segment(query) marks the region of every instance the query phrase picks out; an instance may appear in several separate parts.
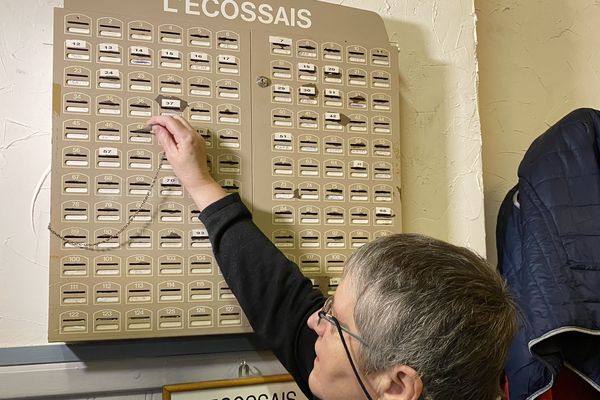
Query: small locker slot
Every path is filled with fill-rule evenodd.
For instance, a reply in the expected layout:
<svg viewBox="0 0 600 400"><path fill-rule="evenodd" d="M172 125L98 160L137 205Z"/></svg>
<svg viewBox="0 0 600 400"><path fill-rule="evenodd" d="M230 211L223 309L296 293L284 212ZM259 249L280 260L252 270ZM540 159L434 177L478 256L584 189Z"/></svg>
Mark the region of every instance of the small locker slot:
<svg viewBox="0 0 600 400"><path fill-rule="evenodd" d="M291 63L284 61L273 61L271 64L271 74L273 78L289 80L292 79L292 72L293 68Z"/></svg>
<svg viewBox="0 0 600 400"><path fill-rule="evenodd" d="M88 314L82 311L78 311L70 311L60 314L60 331L65 334L72 333L83 333L87 332L87 328Z"/></svg>
<svg viewBox="0 0 600 400"><path fill-rule="evenodd" d="M373 142L373 155L377 157L391 157L392 155L392 145L390 141L383 139L378 139Z"/></svg>
<svg viewBox="0 0 600 400"><path fill-rule="evenodd" d="M378 111L390 111L391 109L391 102L389 96L378 94L376 94L372 96L372 109Z"/></svg>
<svg viewBox="0 0 600 400"><path fill-rule="evenodd" d="M65 121L63 125L64 139L67 140L84 140L86 141L90 139L90 126L89 122L83 120L77 119Z"/></svg>
<svg viewBox="0 0 600 400"><path fill-rule="evenodd" d="M241 189L241 183L238 181L231 179L225 179L218 182L223 189L228 193L239 193Z"/></svg>
<svg viewBox="0 0 600 400"><path fill-rule="evenodd" d="M302 129L310 129L314 130L319 128L318 118L319 118L318 113L310 111L302 111L298 113L298 127Z"/></svg>
<svg viewBox="0 0 600 400"><path fill-rule="evenodd" d="M88 303L88 286L82 283L71 283L61 286L60 290L61 294L61 305L67 305L78 304L80 305Z"/></svg>
<svg viewBox="0 0 600 400"><path fill-rule="evenodd" d="M219 296L219 300L230 300L235 299L235 297L225 281L221 281L218 285Z"/></svg>
<svg viewBox="0 0 600 400"><path fill-rule="evenodd" d="M170 164L166 155L164 152L161 152L158 156L157 158L159 159L158 161L160 170L169 170L169 171L173 169L171 164Z"/></svg>
<svg viewBox="0 0 600 400"><path fill-rule="evenodd" d="M226 306L219 309L218 324L222 327L234 326L238 326L242 324L241 309L236 306Z"/></svg>
<svg viewBox="0 0 600 400"><path fill-rule="evenodd" d="M142 207L142 202L134 202L127 205L128 213L128 221L130 220L133 222L148 222L152 220L152 204L144 204Z"/></svg>
<svg viewBox="0 0 600 400"><path fill-rule="evenodd" d="M239 60L236 56L221 54L217 58L217 72L222 74L226 74L239 75L240 71L240 66Z"/></svg>
<svg viewBox="0 0 600 400"><path fill-rule="evenodd" d="M89 159L90 157L88 149L76 146L72 147L68 147L63 150L63 165L69 167L89 167Z"/></svg>
<svg viewBox="0 0 600 400"><path fill-rule="evenodd" d="M285 109L276 109L272 111L272 125L276 127L284 127L293 128L293 115L292 111Z"/></svg>
<svg viewBox="0 0 600 400"><path fill-rule="evenodd" d="M323 81L326 83L342 84L342 71L340 67L339 66L331 65L325 65L323 68Z"/></svg>
<svg viewBox="0 0 600 400"><path fill-rule="evenodd" d="M388 118L384 117L375 117L373 120L372 124L373 128L373 132L379 134L390 134L391 132L391 122Z"/></svg>
<svg viewBox="0 0 600 400"><path fill-rule="evenodd" d="M65 86L90 88L91 72L87 68L79 67L70 67L65 69L64 74L64 78Z"/></svg>
<svg viewBox="0 0 600 400"><path fill-rule="evenodd" d="M66 229L61 232L61 236L68 242L63 242L63 248L78 248L82 244L89 243L89 235L88 231L83 229L77 228L69 228L71 229Z"/></svg>
<svg viewBox="0 0 600 400"><path fill-rule="evenodd" d="M148 249L152 248L153 239L152 236L152 231L148 229L134 229L127 232L127 243L129 248L134 249Z"/></svg>
<svg viewBox="0 0 600 400"><path fill-rule="evenodd" d="M161 204L159 209L160 219L161 222L168 222L172 223L183 222L183 213L184 207L180 204L171 202L167 203Z"/></svg>
<svg viewBox="0 0 600 400"><path fill-rule="evenodd" d="M152 311L145 309L133 309L135 310L128 311L126 315L126 329L132 331L149 330L153 327Z"/></svg>
<svg viewBox="0 0 600 400"><path fill-rule="evenodd" d="M326 107L341 107L345 104L344 103L342 99L342 92L338 89L325 89L325 92L323 96L323 101Z"/></svg>
<svg viewBox="0 0 600 400"><path fill-rule="evenodd" d="M392 209L387 207L376 207L375 210L375 224L378 225L391 225L393 224L393 220L395 216Z"/></svg>
<svg viewBox="0 0 600 400"><path fill-rule="evenodd" d="M147 73L137 71L139 72L133 72L128 74L128 86L131 91L149 92L153 92L153 76Z"/></svg>
<svg viewBox="0 0 600 400"><path fill-rule="evenodd" d="M217 48L222 49L232 50L236 50L236 51L240 49L240 41L239 36L237 33L230 31L222 31L216 33L217 39Z"/></svg>
<svg viewBox="0 0 600 400"><path fill-rule="evenodd" d="M210 79L199 77L196 77L188 79L188 92L190 96L194 96L211 97L212 95L212 83Z"/></svg>
<svg viewBox="0 0 600 400"><path fill-rule="evenodd" d="M347 46L347 52L346 56L347 62L352 63L362 64L366 64L367 60L367 51L364 47L360 46Z"/></svg>
<svg viewBox="0 0 600 400"><path fill-rule="evenodd" d="M66 113L70 113L89 114L90 110L90 106L91 100L89 96L82 93L67 93L64 97L64 109Z"/></svg>
<svg viewBox="0 0 600 400"><path fill-rule="evenodd" d="M183 31L180 27L173 25L160 25L159 28L159 42L173 44L183 44Z"/></svg>
<svg viewBox="0 0 600 400"><path fill-rule="evenodd" d="M159 247L164 249L165 248L174 248L178 249L183 248L184 239L184 235L182 231L177 229L171 229L167 229L159 231ZM159 269L159 274L161 271Z"/></svg>
<svg viewBox="0 0 600 400"><path fill-rule="evenodd" d="M350 173L350 177L355 178L368 179L369 175L368 167L368 163L364 161L360 160L354 160L350 162L349 167Z"/></svg>
<svg viewBox="0 0 600 400"><path fill-rule="evenodd" d="M330 201L345 201L345 193L343 185L335 183L330 183L325 185L324 189L325 191L325 200Z"/></svg>
<svg viewBox="0 0 600 400"><path fill-rule="evenodd" d="M158 285L159 299L160 302L182 302L184 299L184 286L181 282L173 281L167 281L161 283Z"/></svg>
<svg viewBox="0 0 600 400"><path fill-rule="evenodd" d="M104 282L95 285L93 290L94 296L94 303L97 304L117 304L121 302L120 293L121 289L119 284L112 282Z"/></svg>
<svg viewBox="0 0 600 400"><path fill-rule="evenodd" d="M212 58L209 54L202 52L190 52L189 55L188 65L188 69L192 71L200 71L206 73L210 73L212 69L211 64L212 66Z"/></svg>
<svg viewBox="0 0 600 400"><path fill-rule="evenodd" d="M273 184L273 199L278 200L289 200L294 198L294 191L292 183L285 181L278 181Z"/></svg>
<svg viewBox="0 0 600 400"><path fill-rule="evenodd" d="M328 273L340 273L343 271L346 260L345 256L341 254L328 254L325 261L326 271Z"/></svg>
<svg viewBox="0 0 600 400"><path fill-rule="evenodd" d="M193 229L190 233L190 248L200 248L207 249L212 247L208 234L207 229Z"/></svg>
<svg viewBox="0 0 600 400"><path fill-rule="evenodd" d="M317 273L321 272L321 259L317 254L303 254L299 259L299 264L301 270L304 274Z"/></svg>
<svg viewBox="0 0 600 400"><path fill-rule="evenodd" d="M218 112L218 122L226 124L235 124L239 125L241 123L240 118L240 111L239 107L227 104L223 105L219 105L217 108Z"/></svg>
<svg viewBox="0 0 600 400"><path fill-rule="evenodd" d="M328 296L332 296L334 295L341 280L340 278L330 278L329 284L328 285L327 294Z"/></svg>
<svg viewBox="0 0 600 400"><path fill-rule="evenodd" d="M96 158L97 160L96 165L100 168L121 168L121 155L120 151L116 148L106 147L102 147L97 150Z"/></svg>
<svg viewBox="0 0 600 400"><path fill-rule="evenodd" d="M320 194L319 185L315 183L304 182L300 184L299 183L298 188L299 196L301 200L319 200Z"/></svg>
<svg viewBox="0 0 600 400"><path fill-rule="evenodd" d="M200 274L212 274L213 271L214 261L212 257L207 255L196 255L189 258L189 274L193 275Z"/></svg>
<svg viewBox="0 0 600 400"><path fill-rule="evenodd" d="M371 52L371 64L377 66L390 66L390 56L388 51L384 49L372 49Z"/></svg>
<svg viewBox="0 0 600 400"><path fill-rule="evenodd" d="M148 256L144 255L135 255L127 258L127 275L132 276L148 276L152 275L152 258Z"/></svg>
<svg viewBox="0 0 600 400"><path fill-rule="evenodd" d="M353 109L367 109L367 96L365 93L359 92L350 92L348 95L348 108Z"/></svg>
<svg viewBox="0 0 600 400"><path fill-rule="evenodd" d="M300 104L317 106L318 104L317 88L311 84L306 85L298 87L298 103Z"/></svg>
<svg viewBox="0 0 600 400"><path fill-rule="evenodd" d="M165 68L182 69L182 55L180 51L173 49L160 49L160 55L159 66Z"/></svg>
<svg viewBox="0 0 600 400"><path fill-rule="evenodd" d="M207 128L197 128L196 130L198 134L199 135L204 139L206 147L209 148L213 146L213 135L212 130L211 130Z"/></svg>
<svg viewBox="0 0 600 400"><path fill-rule="evenodd" d="M326 248L346 248L345 232L336 230L326 232L325 236Z"/></svg>
<svg viewBox="0 0 600 400"><path fill-rule="evenodd" d="M298 141L298 148L300 152L313 153L319 153L319 140L317 136L311 135L300 135Z"/></svg>
<svg viewBox="0 0 600 400"><path fill-rule="evenodd" d="M239 82L232 80L219 80L216 85L217 93L217 97L226 99L230 99L239 100L240 98L240 86Z"/></svg>
<svg viewBox="0 0 600 400"><path fill-rule="evenodd" d="M83 40L74 40L65 40L65 55L66 59L70 60L85 61L90 61L90 56L91 50L90 45L87 41Z"/></svg>
<svg viewBox="0 0 600 400"><path fill-rule="evenodd" d="M61 276L66 278L73 277L83 277L88 276L89 272L89 260L87 257L78 255L72 255L61 258L60 267L61 265Z"/></svg>
<svg viewBox="0 0 600 400"><path fill-rule="evenodd" d="M89 209L89 205L85 202L77 200L79 201L70 201L62 203L63 217L63 221L88 221Z"/></svg>
<svg viewBox="0 0 600 400"><path fill-rule="evenodd" d="M364 231L354 231L350 233L350 237L351 247L353 248L357 248L361 247L366 244L370 241L370 236L368 232Z"/></svg>
<svg viewBox="0 0 600 400"><path fill-rule="evenodd" d="M299 236L300 244L300 248L321 248L321 241L320 232L313 230L305 230L300 232Z"/></svg>
<svg viewBox="0 0 600 400"><path fill-rule="evenodd" d="M349 148L349 154L356 156L366 156L369 154L368 145L368 140L361 138L352 138L348 140Z"/></svg>
<svg viewBox="0 0 600 400"><path fill-rule="evenodd" d="M309 81L316 82L318 77L317 72L317 65L310 63L297 63L298 75L298 79L302 81Z"/></svg>
<svg viewBox="0 0 600 400"><path fill-rule="evenodd" d="M212 43L212 34L209 30L202 28L191 28L187 30L188 36L188 41L189 45L207 48L211 47Z"/></svg>
<svg viewBox="0 0 600 400"><path fill-rule="evenodd" d="M294 174L293 161L291 158L285 157L280 157L273 159L272 165L273 169L273 175L287 175L291 176Z"/></svg>
<svg viewBox="0 0 600 400"><path fill-rule="evenodd" d="M384 162L378 162L373 164L373 177L376 179L387 180L391 180L392 178L392 168L391 164Z"/></svg>
<svg viewBox="0 0 600 400"><path fill-rule="evenodd" d="M275 36L269 36L270 50L271 54L276 55L292 56L292 39L283 37Z"/></svg>
<svg viewBox="0 0 600 400"><path fill-rule="evenodd" d="M383 185L378 185L373 188L374 196L374 201L377 202L392 202L393 195L393 191L391 186Z"/></svg>
<svg viewBox="0 0 600 400"><path fill-rule="evenodd" d="M103 63L122 64L122 51L121 47L117 44L113 43L99 43L98 46L97 55L99 63Z"/></svg>
<svg viewBox="0 0 600 400"><path fill-rule="evenodd" d="M122 101L119 97L113 96L102 95L97 97L97 113L100 115L121 116L122 112Z"/></svg>
<svg viewBox="0 0 600 400"><path fill-rule="evenodd" d="M277 132L272 135L272 147L274 152L282 151L289 152L293 151L293 136L291 133L283 132Z"/></svg>
<svg viewBox="0 0 600 400"><path fill-rule="evenodd" d="M152 107L153 102L149 99L140 97L136 97L128 99L128 115L131 117L136 117L147 118L151 117L153 112Z"/></svg>
<svg viewBox="0 0 600 400"><path fill-rule="evenodd" d="M364 207L355 207L350 209L350 223L357 225L370 225L370 214L368 209Z"/></svg>
<svg viewBox="0 0 600 400"><path fill-rule="evenodd" d="M327 60L342 61L342 48L339 44L333 43L325 43L322 47L322 56L324 60Z"/></svg>
<svg viewBox="0 0 600 400"><path fill-rule="evenodd" d="M272 241L277 248L284 249L289 249L295 247L295 235L293 231L289 230L276 230L272 235Z"/></svg>
<svg viewBox="0 0 600 400"><path fill-rule="evenodd" d="M206 103L200 102L194 102L189 105L189 119L193 121L212 122L212 106Z"/></svg>
<svg viewBox="0 0 600 400"><path fill-rule="evenodd" d="M119 202L106 201L97 203L94 208L96 214L94 219L99 222L117 222L121 221L121 205Z"/></svg>
<svg viewBox="0 0 600 400"><path fill-rule="evenodd" d="M374 88L382 88L387 89L391 88L391 81L390 74L386 72L382 71L376 71L371 74L371 86Z"/></svg>
<svg viewBox="0 0 600 400"><path fill-rule="evenodd" d="M80 14L70 14L65 16L65 33L87 35L91 35L91 18L87 16Z"/></svg>
<svg viewBox="0 0 600 400"><path fill-rule="evenodd" d="M294 208L287 206L278 206L273 208L272 212L273 218L273 224L294 224Z"/></svg>
<svg viewBox="0 0 600 400"><path fill-rule="evenodd" d="M368 118L363 115L358 114L354 114L349 117L348 130L351 132L357 132L366 133L368 130Z"/></svg>
<svg viewBox="0 0 600 400"><path fill-rule="evenodd" d="M367 86L367 72L361 69L351 69L349 70L348 71L348 85L355 86L363 86L363 87Z"/></svg>
<svg viewBox="0 0 600 400"><path fill-rule="evenodd" d="M219 156L218 161L218 172L221 174L232 174L237 175L241 174L241 165L240 158L237 156L227 154Z"/></svg>
<svg viewBox="0 0 600 400"><path fill-rule="evenodd" d="M292 90L289 85L275 84L272 87L272 98L273 102L286 103L292 103L293 100L292 95Z"/></svg>
<svg viewBox="0 0 600 400"><path fill-rule="evenodd" d="M325 114L324 112L324 125L326 130L342 130L345 128L342 124L342 115L339 113L326 112Z"/></svg>
<svg viewBox="0 0 600 400"><path fill-rule="evenodd" d="M183 327L183 310L173 307L169 307L158 311L158 329L179 329Z"/></svg>
<svg viewBox="0 0 600 400"><path fill-rule="evenodd" d="M183 275L184 268L183 261L183 257L172 254L161 256L158 260L158 275Z"/></svg>
<svg viewBox="0 0 600 400"><path fill-rule="evenodd" d="M122 89L122 80L120 71L116 69L99 69L97 76L97 82L98 88L105 89L114 89L118 90Z"/></svg>
<svg viewBox="0 0 600 400"><path fill-rule="evenodd" d="M147 47L143 46L131 46L129 49L129 64L136 66L148 66L148 67L153 65L153 50Z"/></svg>
<svg viewBox="0 0 600 400"><path fill-rule="evenodd" d="M168 94L182 94L182 78L178 76L174 75L161 75L159 78L160 88L160 92ZM176 110L179 111L179 108Z"/></svg>
<svg viewBox="0 0 600 400"><path fill-rule="evenodd" d="M131 169L153 169L152 156L153 156L152 152L144 150L132 150L128 152L128 167Z"/></svg>
<svg viewBox="0 0 600 400"><path fill-rule="evenodd" d="M305 58L316 59L318 55L318 44L313 41L304 39L297 41L297 48L296 52L298 57Z"/></svg>
<svg viewBox="0 0 600 400"><path fill-rule="evenodd" d="M174 176L166 176L161 178L160 183L160 188L159 188L161 196L183 196L183 187L180 182L178 178Z"/></svg>
<svg viewBox="0 0 600 400"><path fill-rule="evenodd" d="M218 131L218 139L219 137L218 146L221 148L225 148L240 149L240 139L241 135L239 131L228 129Z"/></svg>
<svg viewBox="0 0 600 400"><path fill-rule="evenodd" d="M149 42L153 41L153 25L147 22L143 21L131 21L128 25L128 35L129 39L133 40Z"/></svg>
<svg viewBox="0 0 600 400"><path fill-rule="evenodd" d="M339 207L329 207L325 209L325 220L326 224L331 224L340 225L345 223L345 220L344 209L343 209Z"/></svg>
<svg viewBox="0 0 600 400"><path fill-rule="evenodd" d="M122 128L121 124L110 121L103 121L97 123L95 127L96 131L96 137L97 141L102 142L120 142L122 139Z"/></svg>
<svg viewBox="0 0 600 400"><path fill-rule="evenodd" d="M94 326L94 331L98 332L102 332L119 331L121 323L120 313L115 310L101 310L93 314Z"/></svg>
<svg viewBox="0 0 600 400"><path fill-rule="evenodd" d="M320 210L316 207L312 206L304 206L299 209L300 223L305 224L320 224L321 222Z"/></svg>
<svg viewBox="0 0 600 400"><path fill-rule="evenodd" d="M130 124L128 127L128 142L133 143L137 143L148 144L152 143L153 139L153 134L150 127L144 124L138 124Z"/></svg>
<svg viewBox="0 0 600 400"><path fill-rule="evenodd" d="M334 154L338 155L343 154L344 150L344 142L342 138L334 136L329 136L324 139L324 147L325 153Z"/></svg>
<svg viewBox="0 0 600 400"><path fill-rule="evenodd" d="M189 328L208 327L213 326L213 312L212 308L208 307L195 307L190 309L188 318L189 324Z"/></svg>
<svg viewBox="0 0 600 400"><path fill-rule="evenodd" d="M64 175L62 179L63 183L63 193L68 194L85 194L89 193L89 177L85 175L81 174L67 174L69 175Z"/></svg>
<svg viewBox="0 0 600 400"><path fill-rule="evenodd" d="M148 177L142 176L132 176L128 178L128 183L127 181L128 191L129 195L136 195L140 196L151 195L151 183L152 179Z"/></svg>
<svg viewBox="0 0 600 400"><path fill-rule="evenodd" d="M153 298L152 291L153 287L150 283L138 281L128 284L126 288L127 303L131 304L142 303L151 303Z"/></svg>
<svg viewBox="0 0 600 400"><path fill-rule="evenodd" d="M341 178L345 177L344 164L341 160L326 160L324 164L325 170L325 176L332 178Z"/></svg>
<svg viewBox="0 0 600 400"><path fill-rule="evenodd" d="M94 263L94 275L99 277L108 276L121 276L121 258L116 256L100 256L95 258Z"/></svg>
<svg viewBox="0 0 600 400"><path fill-rule="evenodd" d="M123 37L123 22L117 19L108 17L98 18L98 36L101 37L117 38L120 39Z"/></svg>
<svg viewBox="0 0 600 400"><path fill-rule="evenodd" d="M213 286L212 282L201 280L189 283L188 288L189 297L189 301L213 301Z"/></svg>

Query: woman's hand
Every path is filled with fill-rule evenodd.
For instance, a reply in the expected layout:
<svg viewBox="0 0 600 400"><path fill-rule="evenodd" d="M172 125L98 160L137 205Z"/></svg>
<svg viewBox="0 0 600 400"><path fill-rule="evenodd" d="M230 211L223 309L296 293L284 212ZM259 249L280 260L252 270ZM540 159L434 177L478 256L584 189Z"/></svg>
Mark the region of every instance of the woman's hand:
<svg viewBox="0 0 600 400"><path fill-rule="evenodd" d="M167 158L172 167L175 174L185 188L190 194L201 211L215 201L228 195L210 174L207 162L207 154L204 140L186 120L179 116L154 116L148 122L163 148Z"/></svg>

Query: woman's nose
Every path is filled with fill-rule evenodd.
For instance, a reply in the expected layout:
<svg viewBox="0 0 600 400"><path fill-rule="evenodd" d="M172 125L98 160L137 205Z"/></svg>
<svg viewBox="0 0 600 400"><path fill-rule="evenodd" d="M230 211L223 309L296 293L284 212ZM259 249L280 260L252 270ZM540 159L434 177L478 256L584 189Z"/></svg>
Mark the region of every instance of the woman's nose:
<svg viewBox="0 0 600 400"><path fill-rule="evenodd" d="M308 318L307 323L308 327L313 330L320 336L322 335L323 331L323 325L325 324L319 324L319 322L318 311L316 311Z"/></svg>

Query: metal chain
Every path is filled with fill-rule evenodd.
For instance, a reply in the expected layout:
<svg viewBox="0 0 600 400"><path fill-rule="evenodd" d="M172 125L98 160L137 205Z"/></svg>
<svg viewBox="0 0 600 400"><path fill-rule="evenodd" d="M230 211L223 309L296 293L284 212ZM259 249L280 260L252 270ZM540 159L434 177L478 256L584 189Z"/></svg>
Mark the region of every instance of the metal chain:
<svg viewBox="0 0 600 400"><path fill-rule="evenodd" d="M77 242L68 239L51 228L51 223L48 224L48 230L57 237L61 239L64 244L69 244L74 245L80 248L92 249L117 237L128 228L136 216L141 212L142 208L146 203L154 187L164 161L165 153L161 151L160 156L160 160L155 174L151 182L150 187L139 207L128 219L127 223L120 228L116 233L106 238L96 242L91 243L89 242L85 243Z"/></svg>

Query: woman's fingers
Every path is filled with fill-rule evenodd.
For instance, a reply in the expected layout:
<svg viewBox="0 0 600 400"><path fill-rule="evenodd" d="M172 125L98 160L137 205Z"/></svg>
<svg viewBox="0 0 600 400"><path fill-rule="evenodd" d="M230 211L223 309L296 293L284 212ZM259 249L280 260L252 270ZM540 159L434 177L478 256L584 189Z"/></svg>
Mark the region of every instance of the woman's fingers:
<svg viewBox="0 0 600 400"><path fill-rule="evenodd" d="M152 128L152 131L156 134L159 141L164 148L167 155L177 152L177 146L173 139L172 135L166 128L159 124L155 124Z"/></svg>

